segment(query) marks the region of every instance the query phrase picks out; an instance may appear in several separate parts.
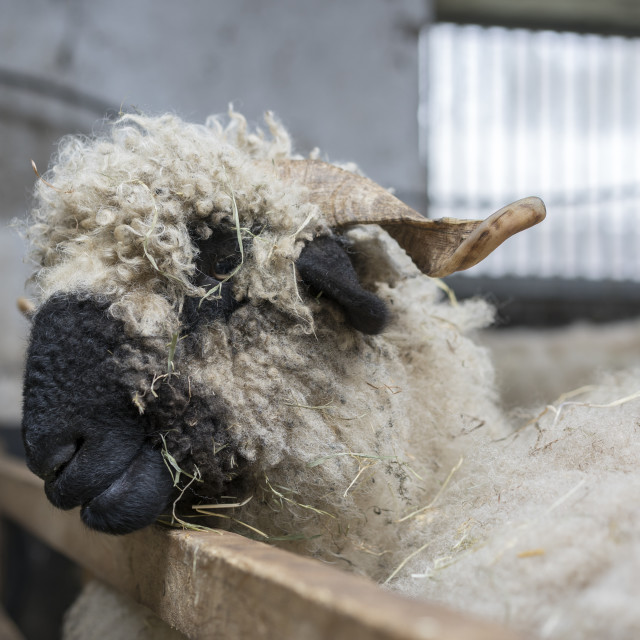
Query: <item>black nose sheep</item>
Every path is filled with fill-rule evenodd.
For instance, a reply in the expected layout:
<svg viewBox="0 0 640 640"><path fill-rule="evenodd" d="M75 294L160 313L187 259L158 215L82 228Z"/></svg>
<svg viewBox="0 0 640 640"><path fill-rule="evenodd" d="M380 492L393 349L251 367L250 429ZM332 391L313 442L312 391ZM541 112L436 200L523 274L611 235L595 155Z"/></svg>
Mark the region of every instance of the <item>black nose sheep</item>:
<svg viewBox="0 0 640 640"><path fill-rule="evenodd" d="M29 466L44 479L48 499L61 508L80 506L84 523L103 532L126 533L160 519L177 525L198 526L193 516L207 515L213 522L395 585L548 637L637 637L638 509L637 371L611 377L601 389L579 389L514 434L496 405L489 355L466 335L491 321L492 310L480 300L454 304L442 299L437 277L473 266L510 234L543 218L542 203L530 198L505 208L484 221L427 221L361 176L315 160L294 159L286 131L269 116L271 137L249 131L243 118L233 113L227 126L212 118L203 128L170 117L125 116L94 138L64 140L44 182L38 182L35 205L26 229L37 268L33 282L36 307L25 375L23 433Z"/></svg>
<svg viewBox="0 0 640 640"><path fill-rule="evenodd" d="M399 553L397 522L441 483L441 473L455 464L460 451L447 439L435 435L468 429L467 420L499 423L490 392L491 370L485 355L462 334L489 321L492 312L480 301L452 306L440 300L437 284L422 274L438 276L473 266L508 236L542 219L545 210L537 199L527 199L502 210L485 221L428 221L363 176L319 161L292 158L289 138L283 128L268 115L271 137L249 131L242 116L233 113L226 128L216 118L200 127L172 117L124 116L95 138L65 138L45 179L37 182L35 206L25 230L38 268L33 279L36 308L25 370L23 433L28 464L44 481L48 499L63 510L79 506L84 523L100 531L123 535L157 520L183 524L188 515L207 515L220 525L329 559L339 558L369 575L383 574Z"/></svg>

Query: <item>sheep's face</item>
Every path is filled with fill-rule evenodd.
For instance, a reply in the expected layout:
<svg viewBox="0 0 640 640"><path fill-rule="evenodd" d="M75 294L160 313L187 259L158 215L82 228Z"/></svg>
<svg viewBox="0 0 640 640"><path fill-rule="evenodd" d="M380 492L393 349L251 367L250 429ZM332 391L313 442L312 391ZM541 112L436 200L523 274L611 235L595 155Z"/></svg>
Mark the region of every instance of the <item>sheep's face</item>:
<svg viewBox="0 0 640 640"><path fill-rule="evenodd" d="M380 362L385 345L356 334L381 332L389 316L383 301L361 287L343 243L334 235L354 224L379 224L396 239L423 273L439 276L472 266L509 235L544 218L543 208L531 200L498 212L485 221L428 221L371 181L323 162L293 160L287 132L268 116L272 139L249 132L243 117L233 113L227 129L214 120L203 128L172 117L123 116L100 138L63 140L54 166L36 188L36 200L27 234L32 242L31 258L40 266L35 275L43 302L35 316L25 372L23 434L29 467L44 479L48 498L62 509L81 505L83 522L96 529L120 534L145 526L170 506L175 490L171 470L181 469L202 481L192 487L193 500L242 495L236 484L280 465L305 464L291 444L293 429L322 446L319 456L340 447L343 436L322 414L301 417L297 408L339 398L345 402L344 382L357 379L366 386L356 362ZM367 258L385 264L385 250ZM365 403L363 391L351 389L351 396Z"/></svg>
<svg viewBox="0 0 640 640"><path fill-rule="evenodd" d="M122 322L108 315L109 304L88 296L57 295L49 299L35 315L25 371L23 433L28 466L45 481L46 495L55 506L66 510L80 505L82 520L91 528L120 535L151 524L170 505L175 493L170 460L196 460L205 474L205 488L198 487L198 497L213 498L230 490L230 484L240 481L246 463L229 434L225 425L226 403L234 398L217 398L191 384L188 375L174 376L149 388L149 372L166 366L167 346L163 341L127 336ZM342 307L351 325L364 333L379 333L388 319L385 305L373 294L362 289L342 244L330 237L322 237L306 245L298 261L298 273L314 294L321 292ZM219 297L187 298L181 312L185 337L179 347L187 354L198 349L198 334L214 322L227 322L239 305L233 297L230 283L224 284ZM237 260L229 235L217 234L218 241L201 242L196 281L205 288L219 284L220 272L232 270ZM189 432L188 425L198 423L197 432ZM144 407L138 398L144 396Z"/></svg>

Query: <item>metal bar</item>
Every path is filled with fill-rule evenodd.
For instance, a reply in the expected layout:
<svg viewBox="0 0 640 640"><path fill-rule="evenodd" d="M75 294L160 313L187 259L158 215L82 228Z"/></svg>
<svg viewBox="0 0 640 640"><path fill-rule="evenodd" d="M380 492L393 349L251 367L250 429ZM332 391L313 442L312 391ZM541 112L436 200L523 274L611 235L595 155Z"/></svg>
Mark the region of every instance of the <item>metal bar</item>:
<svg viewBox="0 0 640 640"><path fill-rule="evenodd" d="M536 29L550 29L599 33L615 33L627 35L640 35L640 4L626 0L540 0L439 0L435 0L434 17L436 21L444 21Z"/></svg>

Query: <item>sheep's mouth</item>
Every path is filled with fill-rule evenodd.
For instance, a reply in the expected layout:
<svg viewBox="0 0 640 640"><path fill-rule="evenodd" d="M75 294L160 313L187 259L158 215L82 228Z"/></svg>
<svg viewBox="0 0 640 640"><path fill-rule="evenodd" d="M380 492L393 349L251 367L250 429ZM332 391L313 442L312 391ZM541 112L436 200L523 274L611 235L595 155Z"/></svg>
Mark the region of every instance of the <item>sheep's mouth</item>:
<svg viewBox="0 0 640 640"><path fill-rule="evenodd" d="M123 472L107 487L82 505L81 518L88 527L107 533L119 535L129 533L153 523L168 507L174 490L173 479L167 470L160 452L150 446L143 446Z"/></svg>
<svg viewBox="0 0 640 640"><path fill-rule="evenodd" d="M153 523L167 509L173 494L173 480L165 465L160 451L147 441L124 458L124 451L111 449L109 453L116 458L111 469L103 467L102 473L97 473L96 459L104 461L106 456L79 443L73 451L66 451L52 464L45 480L45 492L50 502L56 507L67 510L80 506L81 519L89 528L112 534L126 534Z"/></svg>
<svg viewBox="0 0 640 640"><path fill-rule="evenodd" d="M111 468L103 468L101 473L97 472L96 458L103 463L106 456L97 456L95 451L90 451L80 443L72 450L67 451L54 462L44 476L44 487L47 498L56 507L67 511L79 506L81 519L89 528L112 534L126 534L151 524L166 510L173 496L173 480L165 465L160 451L147 442L124 459L116 460ZM111 454L118 457L112 449Z"/></svg>
<svg viewBox="0 0 640 640"><path fill-rule="evenodd" d="M88 451L81 438L77 443L75 449L67 456L56 463L46 475L44 487L46 496L54 506L66 510L80 506L84 507L101 494L106 491L126 473L137 453L135 452L118 461L110 468L103 466L101 472L98 471L103 456L97 456L95 451Z"/></svg>

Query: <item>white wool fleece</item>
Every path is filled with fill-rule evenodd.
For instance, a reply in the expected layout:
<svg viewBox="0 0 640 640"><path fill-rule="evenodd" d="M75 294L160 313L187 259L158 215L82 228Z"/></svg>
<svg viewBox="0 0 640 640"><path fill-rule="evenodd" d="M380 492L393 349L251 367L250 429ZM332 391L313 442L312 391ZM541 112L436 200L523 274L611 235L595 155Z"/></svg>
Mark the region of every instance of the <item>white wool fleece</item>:
<svg viewBox="0 0 640 640"><path fill-rule="evenodd" d="M491 440L480 434L470 434L465 461L436 506L415 519L414 526L429 546L409 563L397 585L398 589L496 620L548 639L633 638L640 636L640 614L637 604L640 594L640 514L638 503L640 488L640 371L633 370L604 377L599 384L544 409L528 423L523 420L507 439Z"/></svg>

